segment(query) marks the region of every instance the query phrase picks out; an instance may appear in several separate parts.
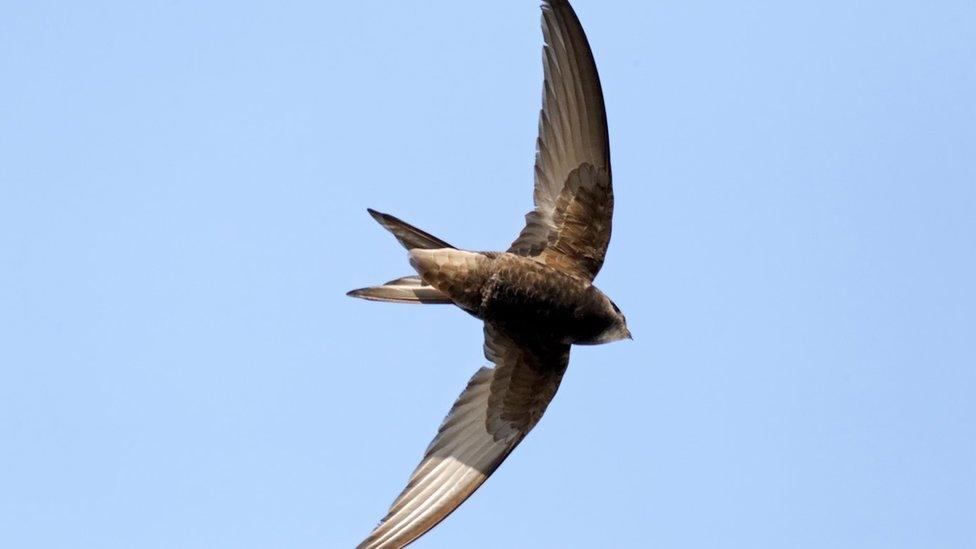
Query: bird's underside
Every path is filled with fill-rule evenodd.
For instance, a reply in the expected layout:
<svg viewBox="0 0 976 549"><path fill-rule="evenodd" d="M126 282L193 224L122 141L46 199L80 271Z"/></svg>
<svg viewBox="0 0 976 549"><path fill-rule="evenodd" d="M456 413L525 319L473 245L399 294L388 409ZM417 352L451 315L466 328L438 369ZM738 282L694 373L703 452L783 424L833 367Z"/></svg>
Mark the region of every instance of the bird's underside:
<svg viewBox="0 0 976 549"><path fill-rule="evenodd" d="M379 302L453 304L484 321L484 355L495 367L478 369L455 403L400 496L360 548L398 548L409 544L445 518L482 484L537 423L556 392L568 363L572 343L601 343L630 336L619 309L591 284L603 263L610 237L613 203L608 135L601 85L589 46L575 13L566 0L544 0L542 8L544 85L535 168L534 210L526 215L526 226L506 252L468 252L391 216L370 210L370 214L408 249L410 262L418 274L399 278L383 285L355 290L349 295Z"/></svg>

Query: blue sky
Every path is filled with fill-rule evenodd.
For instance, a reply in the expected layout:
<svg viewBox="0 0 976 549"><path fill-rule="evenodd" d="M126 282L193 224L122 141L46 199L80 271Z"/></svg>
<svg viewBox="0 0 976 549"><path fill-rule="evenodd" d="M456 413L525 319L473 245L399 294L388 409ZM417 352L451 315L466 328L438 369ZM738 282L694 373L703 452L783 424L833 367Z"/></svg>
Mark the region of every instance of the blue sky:
<svg viewBox="0 0 976 549"><path fill-rule="evenodd" d="M367 534L400 489L454 398L483 360L479 324L456 309L369 304L344 297L346 290L410 273L404 251L364 213L366 206L389 211L463 248L502 249L514 238L531 203L532 163L541 80L538 2L173 2L7 2L0 4L0 466L0 546L58 548L349 548ZM416 547L969 548L976 544L976 95L976 5L969 1L657 2L576 0L604 81L611 131L617 204L613 242L598 284L625 310L636 341L575 350L563 387L543 421L484 488Z"/></svg>

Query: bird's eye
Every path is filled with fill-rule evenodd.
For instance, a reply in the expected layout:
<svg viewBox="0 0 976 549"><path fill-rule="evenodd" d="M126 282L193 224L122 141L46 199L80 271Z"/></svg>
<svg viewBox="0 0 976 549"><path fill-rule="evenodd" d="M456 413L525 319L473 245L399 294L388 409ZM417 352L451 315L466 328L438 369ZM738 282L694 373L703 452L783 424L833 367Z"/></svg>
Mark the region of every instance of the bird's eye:
<svg viewBox="0 0 976 549"><path fill-rule="evenodd" d="M615 312L619 314L621 312L619 308L615 303L611 301L611 304Z"/></svg>

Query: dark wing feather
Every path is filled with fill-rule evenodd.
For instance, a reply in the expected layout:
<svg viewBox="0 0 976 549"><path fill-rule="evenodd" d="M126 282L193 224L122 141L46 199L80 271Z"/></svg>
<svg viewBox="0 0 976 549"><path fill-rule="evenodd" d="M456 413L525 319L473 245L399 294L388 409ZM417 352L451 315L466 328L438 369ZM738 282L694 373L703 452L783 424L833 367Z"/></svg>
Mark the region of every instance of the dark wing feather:
<svg viewBox="0 0 976 549"><path fill-rule="evenodd" d="M536 424L556 392L568 363L569 346L560 344L527 346L518 344L500 331L485 324L485 355L496 367L479 369L455 403L404 490L392 505L387 515L365 541L359 545L359 549L400 548L414 541L449 515L483 483Z"/></svg>
<svg viewBox="0 0 976 549"><path fill-rule="evenodd" d="M540 115L535 172L534 210L526 215L526 226L508 251L537 259L592 280L601 268L610 238L613 206L609 141L604 101L597 69L585 34L573 9L566 0L546 0L543 5L542 23L545 42L543 53L544 74L543 107Z"/></svg>

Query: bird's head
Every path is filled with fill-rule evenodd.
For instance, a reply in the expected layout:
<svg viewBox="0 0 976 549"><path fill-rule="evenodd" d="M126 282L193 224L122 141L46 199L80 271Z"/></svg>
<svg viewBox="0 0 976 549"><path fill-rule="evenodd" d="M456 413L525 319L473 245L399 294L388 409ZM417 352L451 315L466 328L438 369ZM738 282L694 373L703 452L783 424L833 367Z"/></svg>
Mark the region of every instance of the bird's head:
<svg viewBox="0 0 976 549"><path fill-rule="evenodd" d="M609 309L607 311L612 321L608 327L599 335L599 343L605 343L625 339L633 339L632 335L627 326L626 318L615 303L608 298Z"/></svg>
<svg viewBox="0 0 976 549"><path fill-rule="evenodd" d="M586 345L596 345L626 339L633 339L632 335L627 326L626 318L615 303L604 294L591 285L588 297L584 302L581 313L584 318L592 319L593 324L589 324L596 330L590 332L585 337L575 340L574 343Z"/></svg>

